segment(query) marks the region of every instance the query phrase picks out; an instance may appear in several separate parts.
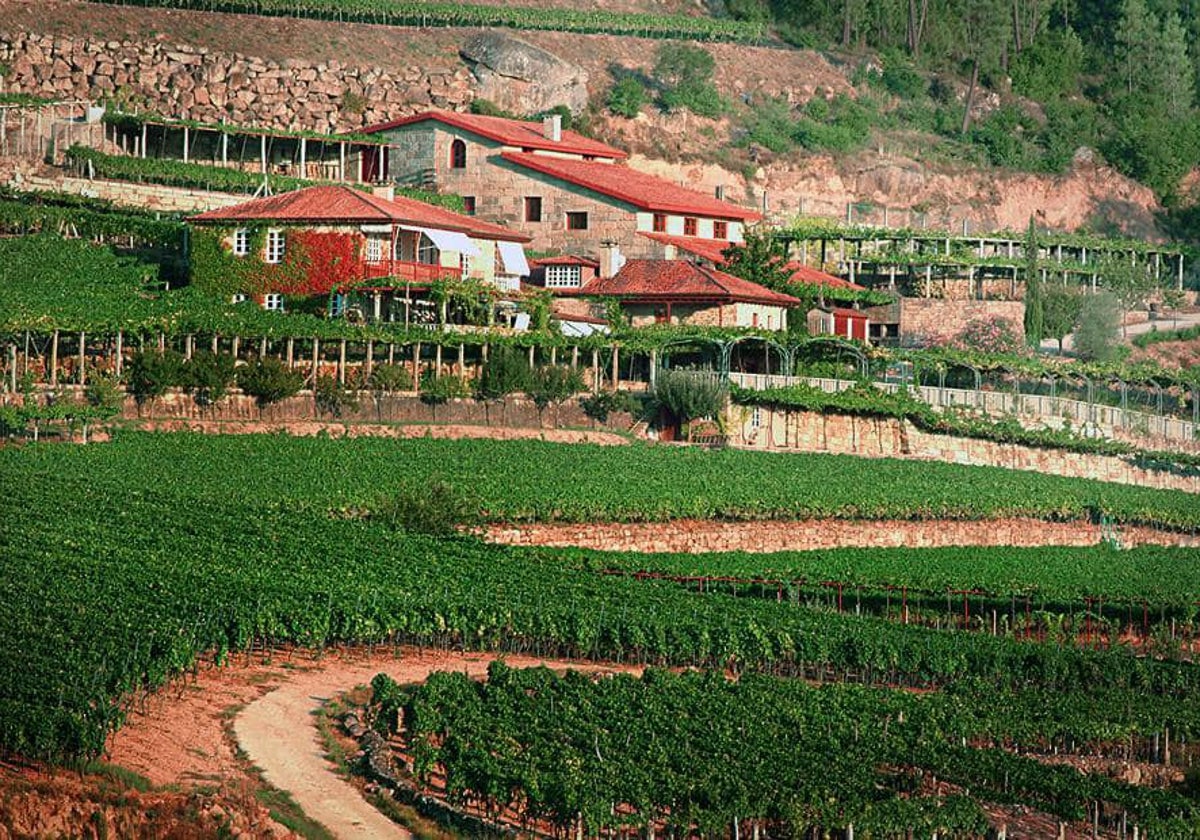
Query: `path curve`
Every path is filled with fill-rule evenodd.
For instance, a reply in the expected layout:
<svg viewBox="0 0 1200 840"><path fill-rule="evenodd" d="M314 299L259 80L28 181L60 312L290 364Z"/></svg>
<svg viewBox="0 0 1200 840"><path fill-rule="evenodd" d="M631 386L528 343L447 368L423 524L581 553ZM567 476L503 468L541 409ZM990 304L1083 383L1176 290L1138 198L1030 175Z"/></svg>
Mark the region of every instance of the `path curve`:
<svg viewBox="0 0 1200 840"><path fill-rule="evenodd" d="M340 840L376 838L409 839L411 834L381 814L347 781L337 775L331 762L325 758L314 714L329 698L369 681L381 670L400 683L424 681L435 670L462 671L472 676L483 676L497 655L484 653L461 655L448 662L446 654L406 655L402 658L328 670L321 668L293 672L283 684L247 705L235 718L233 728L238 743L269 784L290 794L307 816L321 823ZM546 666L584 670L629 670L584 663L553 661L506 655L504 660L514 667Z"/></svg>

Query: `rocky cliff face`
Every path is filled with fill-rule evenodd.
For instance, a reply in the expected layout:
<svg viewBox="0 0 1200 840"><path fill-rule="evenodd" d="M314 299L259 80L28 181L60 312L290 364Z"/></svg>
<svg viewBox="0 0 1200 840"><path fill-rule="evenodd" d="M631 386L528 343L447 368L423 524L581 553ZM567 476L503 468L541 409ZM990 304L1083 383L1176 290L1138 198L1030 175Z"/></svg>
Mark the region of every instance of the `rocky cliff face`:
<svg viewBox="0 0 1200 840"><path fill-rule="evenodd" d="M113 99L129 107L203 121L341 132L436 107L465 111L476 97L492 99L514 111L535 111L562 104L579 111L591 77L594 96L608 75L594 69L608 59L630 67L646 60L630 54L632 40L595 35L586 54L564 33L537 33L526 40L458 32L462 59L418 64L408 55L404 67L361 66L337 60L267 59L156 39L104 40L17 32L0 36L0 63L9 67L1 89L57 98ZM1031 215L1045 228L1072 230L1086 225L1154 237L1157 203L1151 191L1081 154L1067 175L1049 176L970 169L930 163L900 152L873 149L838 161L826 155L792 156L737 171L714 164L680 162L703 151L710 160L731 134L731 125L686 114L646 113L633 120L601 118L596 126L605 138L635 151L631 164L711 194L720 186L730 199L765 209L778 221L804 213L875 224L975 231L1025 228ZM762 50L723 44L711 47L718 60L718 84L732 96L750 80L769 93L793 75L751 68L744 77L732 72L736 50ZM788 92L799 100L840 90L837 71L820 57L813 57L811 78L798 77ZM780 65L800 61L801 53L776 50ZM555 54L579 57L579 65L559 59ZM453 29L435 33L446 39Z"/></svg>

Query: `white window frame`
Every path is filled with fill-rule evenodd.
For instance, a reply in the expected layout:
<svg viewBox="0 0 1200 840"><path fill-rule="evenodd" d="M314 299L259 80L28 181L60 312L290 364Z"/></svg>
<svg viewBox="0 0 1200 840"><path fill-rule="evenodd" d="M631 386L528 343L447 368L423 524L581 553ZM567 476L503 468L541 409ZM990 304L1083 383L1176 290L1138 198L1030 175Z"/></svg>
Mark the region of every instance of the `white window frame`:
<svg viewBox="0 0 1200 840"><path fill-rule="evenodd" d="M465 279L469 277L472 266L472 259L470 254L466 253L460 253L460 266L461 276Z"/></svg>
<svg viewBox="0 0 1200 840"><path fill-rule="evenodd" d="M762 427L762 411L760 407L756 406L752 410L750 421L750 428L756 430Z"/></svg>
<svg viewBox="0 0 1200 840"><path fill-rule="evenodd" d="M244 302L247 298L246 294L239 292L232 295L230 300L231 304L238 304Z"/></svg>
<svg viewBox="0 0 1200 840"><path fill-rule="evenodd" d="M546 265L544 279L546 288L579 288L581 284L581 267L577 265Z"/></svg>
<svg viewBox="0 0 1200 840"><path fill-rule="evenodd" d="M248 255L250 251L250 233L248 229L244 228L239 228L234 231L233 236L233 255L239 257L244 257Z"/></svg>
<svg viewBox="0 0 1200 840"><path fill-rule="evenodd" d="M373 236L368 236L366 242L366 249L365 258L367 262L374 263L382 262L384 251L384 242L382 238Z"/></svg>
<svg viewBox="0 0 1200 840"><path fill-rule="evenodd" d="M269 311L276 311L280 312L284 311L284 297L282 293L272 292L264 294L263 309Z"/></svg>
<svg viewBox="0 0 1200 840"><path fill-rule="evenodd" d="M268 264L278 264L282 262L286 252L286 238L282 229L270 229L267 233L264 260Z"/></svg>

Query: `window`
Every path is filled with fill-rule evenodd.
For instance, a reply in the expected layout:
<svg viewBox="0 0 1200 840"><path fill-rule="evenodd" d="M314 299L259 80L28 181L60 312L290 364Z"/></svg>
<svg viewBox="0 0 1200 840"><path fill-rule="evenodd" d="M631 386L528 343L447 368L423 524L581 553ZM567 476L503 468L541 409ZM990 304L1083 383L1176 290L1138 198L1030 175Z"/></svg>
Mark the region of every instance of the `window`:
<svg viewBox="0 0 1200 840"><path fill-rule="evenodd" d="M469 277L471 269L471 255L464 253L460 253L460 271L463 278Z"/></svg>
<svg viewBox="0 0 1200 840"><path fill-rule="evenodd" d="M728 223L723 221L713 221L713 238L720 240L728 240Z"/></svg>
<svg viewBox="0 0 1200 840"><path fill-rule="evenodd" d="M652 227L653 232L666 232L667 226L667 216L664 214L655 213L653 216Z"/></svg>
<svg viewBox="0 0 1200 840"><path fill-rule="evenodd" d="M762 412L760 407L753 407L750 420L750 425L751 429L759 429L762 425Z"/></svg>
<svg viewBox="0 0 1200 840"><path fill-rule="evenodd" d="M545 287L550 288L578 288L581 284L581 268L577 265L550 265L545 267Z"/></svg>
<svg viewBox="0 0 1200 840"><path fill-rule="evenodd" d="M578 211L566 213L566 230L588 230L588 216L587 212Z"/></svg>
<svg viewBox="0 0 1200 840"><path fill-rule="evenodd" d="M465 215L474 216L476 213L476 198L473 196L463 196L463 212Z"/></svg>
<svg viewBox="0 0 1200 840"><path fill-rule="evenodd" d="M235 230L233 237L233 255L240 257L248 256L250 246L249 230L244 228Z"/></svg>
<svg viewBox="0 0 1200 840"><path fill-rule="evenodd" d="M455 139L452 143L450 149L450 167L456 169L462 169L466 168L467 154L466 146L464 141L460 139Z"/></svg>
<svg viewBox="0 0 1200 840"><path fill-rule="evenodd" d="M282 262L285 252L285 239L283 231L279 230L269 230L267 234L265 261L270 264L276 264Z"/></svg>
<svg viewBox="0 0 1200 840"><path fill-rule="evenodd" d="M694 217L684 217L684 236L698 236L698 220Z"/></svg>
<svg viewBox="0 0 1200 840"><path fill-rule="evenodd" d="M267 293L264 298L263 309L270 311L283 311L284 307L283 295L280 293Z"/></svg>
<svg viewBox="0 0 1200 840"><path fill-rule="evenodd" d="M246 295L243 293L234 293L231 297L230 304L238 304L244 302L246 299Z"/></svg>
<svg viewBox="0 0 1200 840"><path fill-rule="evenodd" d="M524 198L524 220L527 222L540 222L542 219L542 198L538 195Z"/></svg>
<svg viewBox="0 0 1200 840"><path fill-rule="evenodd" d="M417 248L416 261L423 264L436 265L440 264L440 252L436 245L425 234L421 234Z"/></svg>
<svg viewBox="0 0 1200 840"><path fill-rule="evenodd" d="M366 241L366 262L376 263L382 261L383 257L383 240L377 237L368 237Z"/></svg>

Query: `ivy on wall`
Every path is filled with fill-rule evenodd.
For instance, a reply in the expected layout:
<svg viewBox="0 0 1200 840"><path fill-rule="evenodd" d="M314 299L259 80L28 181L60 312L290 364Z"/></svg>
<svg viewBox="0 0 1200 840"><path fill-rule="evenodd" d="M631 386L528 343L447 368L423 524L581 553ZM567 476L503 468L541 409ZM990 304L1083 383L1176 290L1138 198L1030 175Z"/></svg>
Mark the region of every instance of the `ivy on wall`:
<svg viewBox="0 0 1200 840"><path fill-rule="evenodd" d="M284 228L285 243L283 261L277 264L268 264L264 259L268 227L247 225L236 228L249 231L249 253L244 256L234 255L230 246L235 227L194 228L191 247L191 282L199 290L212 297L226 298L239 293L251 296L274 292L296 297L326 295L334 288L361 280L360 237L355 233L319 232L297 228Z"/></svg>

